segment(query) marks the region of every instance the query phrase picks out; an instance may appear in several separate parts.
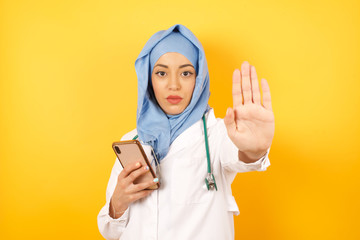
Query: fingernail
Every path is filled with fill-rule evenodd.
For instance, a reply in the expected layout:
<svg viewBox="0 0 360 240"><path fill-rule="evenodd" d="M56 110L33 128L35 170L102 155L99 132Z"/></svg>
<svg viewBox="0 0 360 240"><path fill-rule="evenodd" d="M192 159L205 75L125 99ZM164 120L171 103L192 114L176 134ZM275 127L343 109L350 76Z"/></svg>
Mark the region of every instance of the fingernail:
<svg viewBox="0 0 360 240"><path fill-rule="evenodd" d="M156 178L152 181L156 183L160 180L157 178Z"/></svg>
<svg viewBox="0 0 360 240"><path fill-rule="evenodd" d="M140 167L140 163L138 161L135 166L138 167Z"/></svg>
<svg viewBox="0 0 360 240"><path fill-rule="evenodd" d="M150 168L147 166L145 166L144 169L147 170Z"/></svg>

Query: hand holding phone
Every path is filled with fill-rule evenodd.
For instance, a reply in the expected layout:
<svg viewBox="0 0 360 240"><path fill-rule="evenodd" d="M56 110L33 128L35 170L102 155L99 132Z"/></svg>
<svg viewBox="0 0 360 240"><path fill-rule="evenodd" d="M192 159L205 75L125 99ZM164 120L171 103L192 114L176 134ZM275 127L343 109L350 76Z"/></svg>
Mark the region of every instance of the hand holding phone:
<svg viewBox="0 0 360 240"><path fill-rule="evenodd" d="M148 180L145 182L134 184L134 180L143 175L149 172L149 168L145 165L141 165L138 161L127 165L121 172L118 176L117 183L113 194L110 201L109 212L110 216L115 219L120 217L124 213L131 203L136 201L149 195L149 194L155 190L147 190L155 184L157 179L153 180Z"/></svg>
<svg viewBox="0 0 360 240"><path fill-rule="evenodd" d="M113 142L112 147L115 153L123 168L125 168L128 164L140 161L141 165L148 166L149 170L148 172L140 176L134 180L134 184L142 183L153 179L157 177L146 155L142 146L138 140L129 140L127 141ZM156 189L160 187L159 182L147 189Z"/></svg>
<svg viewBox="0 0 360 240"><path fill-rule="evenodd" d="M112 218L119 218L125 211L131 203L149 195L153 190L158 188L159 186L158 180L155 175L141 145L137 140L131 141L113 142L113 148L123 168L118 177L117 184L111 199L109 209L109 213Z"/></svg>

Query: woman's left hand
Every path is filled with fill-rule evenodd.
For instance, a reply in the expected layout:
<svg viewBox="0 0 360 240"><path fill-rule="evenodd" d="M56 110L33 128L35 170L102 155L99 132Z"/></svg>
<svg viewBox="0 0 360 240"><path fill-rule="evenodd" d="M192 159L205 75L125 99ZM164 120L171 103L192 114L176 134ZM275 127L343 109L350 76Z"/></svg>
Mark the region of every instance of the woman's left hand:
<svg viewBox="0 0 360 240"><path fill-rule="evenodd" d="M250 65L246 61L241 65L241 70L235 69L233 76L233 88L232 92L233 98L233 108L228 108L224 121L227 131L229 137L239 150L239 159L245 162L253 162L261 158L267 151L271 144L274 134L274 130L275 126L274 121L274 116L271 104L271 98L269 86L266 80L262 79L261 84L263 95L263 101L261 104L261 96L257 77L255 67Z"/></svg>

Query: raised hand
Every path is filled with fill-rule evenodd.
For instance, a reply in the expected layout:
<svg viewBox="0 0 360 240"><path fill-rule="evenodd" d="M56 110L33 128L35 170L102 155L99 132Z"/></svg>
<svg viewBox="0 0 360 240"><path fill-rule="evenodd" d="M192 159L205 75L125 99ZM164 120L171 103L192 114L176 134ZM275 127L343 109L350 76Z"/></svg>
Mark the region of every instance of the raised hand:
<svg viewBox="0 0 360 240"><path fill-rule="evenodd" d="M239 150L239 159L245 162L253 162L262 157L270 146L274 135L274 130L275 126L274 121L274 116L271 104L271 98L269 86L266 80L262 79L261 84L263 95L261 104L261 96L255 67L250 65L246 61L241 65L241 70L235 69L233 76L233 88L232 92L233 98L233 108L228 108L224 121L227 131L229 137Z"/></svg>

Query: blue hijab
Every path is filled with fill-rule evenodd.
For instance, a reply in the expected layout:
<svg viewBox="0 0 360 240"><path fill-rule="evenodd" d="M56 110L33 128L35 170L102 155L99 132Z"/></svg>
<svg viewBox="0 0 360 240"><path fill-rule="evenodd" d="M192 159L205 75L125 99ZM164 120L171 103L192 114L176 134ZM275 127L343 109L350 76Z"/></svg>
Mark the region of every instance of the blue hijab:
<svg viewBox="0 0 360 240"><path fill-rule="evenodd" d="M135 62L135 66L138 82L137 127L138 136L141 141L152 146L159 161L167 155L171 143L185 130L196 122L200 120L204 114L210 109L208 102L210 94L209 87L209 74L204 50L200 42L190 30L181 24L176 24L168 29L159 31L152 36L145 45ZM194 66L197 74L196 81L191 101L182 113L175 115L168 115L161 109L156 100L152 89L151 76L155 62L166 52L177 52L184 55Z"/></svg>

